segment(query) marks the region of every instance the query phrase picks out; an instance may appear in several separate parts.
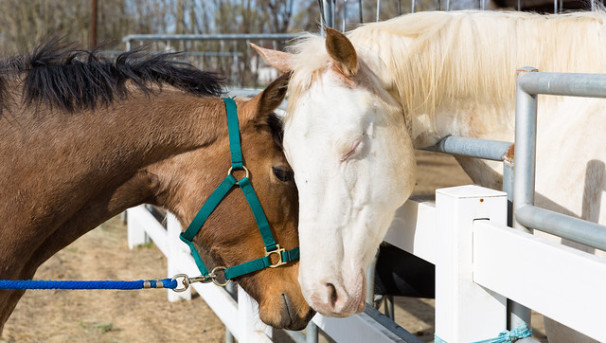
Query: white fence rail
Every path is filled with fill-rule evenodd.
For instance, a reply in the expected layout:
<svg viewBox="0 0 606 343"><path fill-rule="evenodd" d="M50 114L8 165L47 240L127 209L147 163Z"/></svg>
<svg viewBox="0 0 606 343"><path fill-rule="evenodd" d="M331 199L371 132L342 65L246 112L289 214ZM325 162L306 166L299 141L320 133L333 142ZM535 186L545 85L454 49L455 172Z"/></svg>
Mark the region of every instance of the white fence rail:
<svg viewBox="0 0 606 343"><path fill-rule="evenodd" d="M511 299L600 341L606 341L606 331L603 326L606 315L606 259L506 227L507 198L505 193L476 186L464 186L437 190L436 203L409 201L399 210L385 241L436 264L436 335L450 343L465 343L494 337L507 328L507 312L506 299ZM178 273L197 275L197 269L185 246L177 239L181 228L172 215L168 216L167 230L142 206L128 210L129 246L145 243L145 232L168 258L168 276ZM240 342L270 341L271 331L259 322L254 301L239 288L238 303L223 289L212 285L195 284L196 290ZM338 342L388 342L404 340L373 319L367 312L345 319L329 318L317 315L313 320L324 331ZM176 295L169 290L169 299L176 300Z"/></svg>

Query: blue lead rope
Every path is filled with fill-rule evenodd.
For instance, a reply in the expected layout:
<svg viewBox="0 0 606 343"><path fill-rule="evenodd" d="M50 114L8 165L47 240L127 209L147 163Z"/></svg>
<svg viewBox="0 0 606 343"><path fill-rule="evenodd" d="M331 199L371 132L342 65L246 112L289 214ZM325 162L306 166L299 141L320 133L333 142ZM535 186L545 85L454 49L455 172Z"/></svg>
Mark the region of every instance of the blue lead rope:
<svg viewBox="0 0 606 343"><path fill-rule="evenodd" d="M507 330L501 332L498 337L474 342L475 343L512 343L524 338L530 337L532 334L532 329L527 328L526 324L522 324L522 325L516 328L509 331ZM436 343L448 343L436 335L434 341Z"/></svg>
<svg viewBox="0 0 606 343"><path fill-rule="evenodd" d="M150 288L159 288L176 289L178 282L174 279L166 278L168 279L156 280L117 281L66 281L44 280L0 280L0 289L59 289L80 290L101 289L124 290L130 290Z"/></svg>

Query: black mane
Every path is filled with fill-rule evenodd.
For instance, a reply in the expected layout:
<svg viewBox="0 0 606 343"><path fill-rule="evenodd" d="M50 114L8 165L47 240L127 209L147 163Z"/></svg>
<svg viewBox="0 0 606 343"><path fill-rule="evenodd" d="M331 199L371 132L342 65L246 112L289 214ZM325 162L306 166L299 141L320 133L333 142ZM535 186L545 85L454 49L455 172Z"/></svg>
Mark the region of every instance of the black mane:
<svg viewBox="0 0 606 343"><path fill-rule="evenodd" d="M173 60L180 53L169 53L153 54L139 50L122 53L114 61L104 58L94 51L75 49L73 45L61 43L59 39L55 39L34 49L31 55L16 56L0 62L0 110L8 97L8 76L19 77L22 81L22 100L27 105L42 103L52 107L57 107L71 112L87 109L93 109L99 105L109 105L116 99L124 99L129 92L126 82L131 81L138 89L147 94L151 93L154 88L167 84L195 95L204 96L216 96L222 94L222 79L212 72L201 71L190 64Z"/></svg>

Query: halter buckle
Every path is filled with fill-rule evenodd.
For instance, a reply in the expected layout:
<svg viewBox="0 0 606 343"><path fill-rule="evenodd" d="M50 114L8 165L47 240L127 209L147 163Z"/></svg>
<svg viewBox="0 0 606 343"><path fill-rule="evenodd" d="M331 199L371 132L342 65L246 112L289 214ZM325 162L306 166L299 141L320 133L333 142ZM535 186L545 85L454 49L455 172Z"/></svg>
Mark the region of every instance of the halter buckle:
<svg viewBox="0 0 606 343"><path fill-rule="evenodd" d="M265 257L270 256L273 254L277 254L278 258L278 260L276 263L272 264L269 265L270 268L275 268L282 265L287 264L285 263L287 262L283 261L282 253L285 252L285 248L281 248L279 244L276 244L276 249L271 251L267 251L267 247L265 247ZM270 259L270 264L271 262L271 257Z"/></svg>

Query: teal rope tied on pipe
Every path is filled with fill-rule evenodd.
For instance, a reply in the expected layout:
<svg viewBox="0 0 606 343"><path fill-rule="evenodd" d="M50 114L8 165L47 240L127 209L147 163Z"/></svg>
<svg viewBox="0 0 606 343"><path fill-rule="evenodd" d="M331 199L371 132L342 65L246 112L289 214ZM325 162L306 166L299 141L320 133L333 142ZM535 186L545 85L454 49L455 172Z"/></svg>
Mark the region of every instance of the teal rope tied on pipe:
<svg viewBox="0 0 606 343"><path fill-rule="evenodd" d="M501 332L498 337L474 342L472 343L512 343L517 341L520 339L530 337L532 334L532 329L529 329L526 324L522 324L522 325L516 328L509 331L507 330ZM435 343L448 343L436 335L435 335Z"/></svg>

